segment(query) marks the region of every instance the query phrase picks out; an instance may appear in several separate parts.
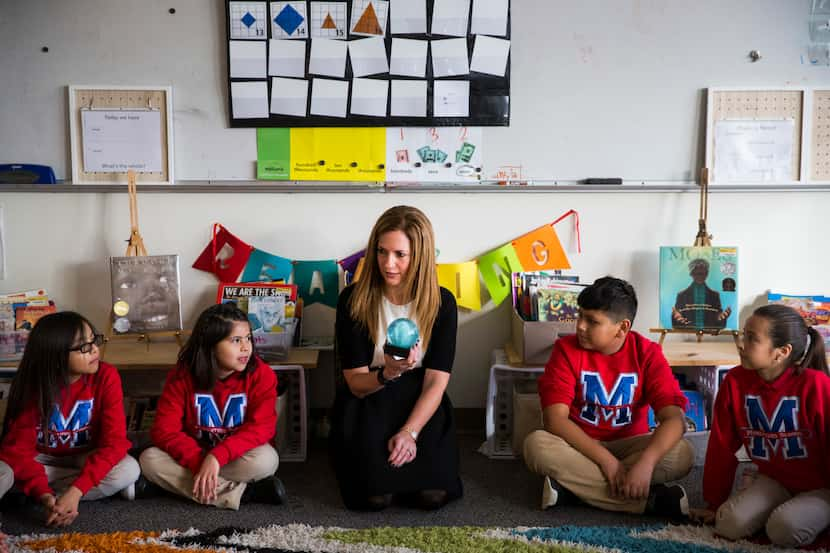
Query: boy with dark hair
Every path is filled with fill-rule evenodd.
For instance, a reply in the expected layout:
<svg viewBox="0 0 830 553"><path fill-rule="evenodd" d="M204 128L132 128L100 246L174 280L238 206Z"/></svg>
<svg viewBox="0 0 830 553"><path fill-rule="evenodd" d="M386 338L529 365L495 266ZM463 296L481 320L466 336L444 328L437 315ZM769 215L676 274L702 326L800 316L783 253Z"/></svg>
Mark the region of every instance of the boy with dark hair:
<svg viewBox="0 0 830 553"><path fill-rule="evenodd" d="M650 512L680 519L688 514L688 498L680 485L666 486L665 482L680 479L688 473L694 459L694 451L690 443L684 439L686 401L659 345L630 329L638 307L636 295L629 282L605 276L583 290L578 297L579 313L576 335L558 339L538 384L545 428L531 433L524 442L524 457L531 471L544 476L542 509L562 503L569 492L588 504L607 510L637 513ZM654 410L659 426L649 435L648 406Z"/></svg>

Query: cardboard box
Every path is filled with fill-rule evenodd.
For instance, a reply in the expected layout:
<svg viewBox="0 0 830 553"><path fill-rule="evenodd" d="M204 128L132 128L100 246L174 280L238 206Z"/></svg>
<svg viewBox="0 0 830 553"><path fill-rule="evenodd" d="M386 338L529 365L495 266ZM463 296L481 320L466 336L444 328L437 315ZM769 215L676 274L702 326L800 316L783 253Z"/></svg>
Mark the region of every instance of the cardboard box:
<svg viewBox="0 0 830 553"><path fill-rule="evenodd" d="M522 359L523 364L530 366L544 366L549 359L553 344L559 335L565 335L574 334L576 329L576 322L536 321L524 321L514 309L512 313L511 332L511 342L515 351Z"/></svg>
<svg viewBox="0 0 830 553"><path fill-rule="evenodd" d="M528 434L543 427L542 410L536 381L516 382L513 391L513 419L512 448L515 456L523 456L523 443Z"/></svg>

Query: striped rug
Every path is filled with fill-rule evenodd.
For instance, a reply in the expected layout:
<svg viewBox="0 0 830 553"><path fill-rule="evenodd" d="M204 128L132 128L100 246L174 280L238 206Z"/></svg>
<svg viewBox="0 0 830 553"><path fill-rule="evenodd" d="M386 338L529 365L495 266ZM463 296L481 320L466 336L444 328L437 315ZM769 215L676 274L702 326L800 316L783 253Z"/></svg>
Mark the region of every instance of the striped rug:
<svg viewBox="0 0 830 553"><path fill-rule="evenodd" d="M714 536L711 527L660 525L637 527L608 526L528 528L431 527L352 529L294 524L283 526L269 526L255 529L223 528L207 533L192 529L187 531L171 530L163 532L116 532L104 534L82 534L74 533L13 536L9 538L10 552L151 553L181 551L212 551L232 553L279 553L288 552L311 553L450 553L542 552L559 553L571 552L703 553L729 552L734 553L796 552L749 541L731 542ZM813 547L812 551L830 553L829 549Z"/></svg>

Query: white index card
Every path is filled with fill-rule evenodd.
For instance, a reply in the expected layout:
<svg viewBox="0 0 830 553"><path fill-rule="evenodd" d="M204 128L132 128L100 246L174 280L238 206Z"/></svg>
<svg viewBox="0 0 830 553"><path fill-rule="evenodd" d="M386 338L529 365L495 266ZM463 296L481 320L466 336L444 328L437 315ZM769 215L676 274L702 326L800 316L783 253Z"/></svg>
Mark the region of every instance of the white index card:
<svg viewBox="0 0 830 553"><path fill-rule="evenodd" d="M446 80L434 81L434 107L433 112L435 117L469 117L469 103L470 85L469 81Z"/></svg>
<svg viewBox="0 0 830 553"><path fill-rule="evenodd" d="M230 78L266 78L266 42L262 41L229 41Z"/></svg>
<svg viewBox="0 0 830 553"><path fill-rule="evenodd" d="M506 66L509 54L510 46L511 41L482 35L477 35L475 41L470 69L472 71L489 74L502 77L505 76Z"/></svg>
<svg viewBox="0 0 830 553"><path fill-rule="evenodd" d="M312 87L311 114L345 118L349 87L349 81L344 81L314 78Z"/></svg>
<svg viewBox="0 0 830 553"><path fill-rule="evenodd" d="M497 36L506 36L508 13L508 0L473 0L473 7L471 25L471 34L483 34Z"/></svg>
<svg viewBox="0 0 830 553"><path fill-rule="evenodd" d="M311 51L309 69L309 73L343 78L345 75L345 66L347 50L347 42L339 40L320 38L314 38L311 42Z"/></svg>
<svg viewBox="0 0 830 553"><path fill-rule="evenodd" d="M231 94L233 118L237 119L252 118L268 118L268 96L267 81L256 81L254 82L231 82Z"/></svg>
<svg viewBox="0 0 830 553"><path fill-rule="evenodd" d="M425 76L428 41L423 40L408 39L398 38L392 38L390 69L390 74L417 77L422 78Z"/></svg>
<svg viewBox="0 0 830 553"><path fill-rule="evenodd" d="M269 42L269 49L268 72L269 76L298 77L305 77L305 63L306 41L302 41L271 39Z"/></svg>
<svg viewBox="0 0 830 553"><path fill-rule="evenodd" d="M380 117L385 117L387 108L388 98L389 81L385 80L373 79L355 78L352 85L351 106L350 110L351 114L366 115Z"/></svg>
<svg viewBox="0 0 830 553"><path fill-rule="evenodd" d="M437 78L441 77L457 75L465 75L469 74L467 43L467 38L453 38L455 39L434 40L430 42L433 67L433 76Z"/></svg>
<svg viewBox="0 0 830 553"><path fill-rule="evenodd" d="M431 35L440 35L465 37L467 34L470 4L468 1L451 0L435 0L433 8L433 12L431 30Z"/></svg>
<svg viewBox="0 0 830 553"><path fill-rule="evenodd" d="M426 117L426 105L427 81L400 80L391 80L391 105L390 116L401 116Z"/></svg>
<svg viewBox="0 0 830 553"><path fill-rule="evenodd" d="M305 117L307 113L308 85L308 81L304 79L295 79L274 77L272 80L270 112L277 114Z"/></svg>
<svg viewBox="0 0 830 553"><path fill-rule="evenodd" d="M351 41L347 43L354 77L361 77L381 73L388 73L389 69L385 46L384 39L380 37L372 37L363 39Z"/></svg>
<svg viewBox="0 0 830 553"><path fill-rule="evenodd" d="M393 34L426 34L426 7L425 0L391 0L390 5L390 32Z"/></svg>

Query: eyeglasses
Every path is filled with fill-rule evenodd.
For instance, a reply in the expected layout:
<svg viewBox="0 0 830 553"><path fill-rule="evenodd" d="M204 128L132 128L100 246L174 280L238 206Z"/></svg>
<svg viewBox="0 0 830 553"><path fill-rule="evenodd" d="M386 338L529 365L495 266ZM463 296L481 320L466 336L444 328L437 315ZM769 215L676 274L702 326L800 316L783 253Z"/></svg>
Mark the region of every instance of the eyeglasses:
<svg viewBox="0 0 830 553"><path fill-rule="evenodd" d="M84 354L91 352L93 346L99 347L103 344L104 340L104 336L101 334L94 334L92 341L83 343L75 347L69 349L70 352L74 351L78 351Z"/></svg>

